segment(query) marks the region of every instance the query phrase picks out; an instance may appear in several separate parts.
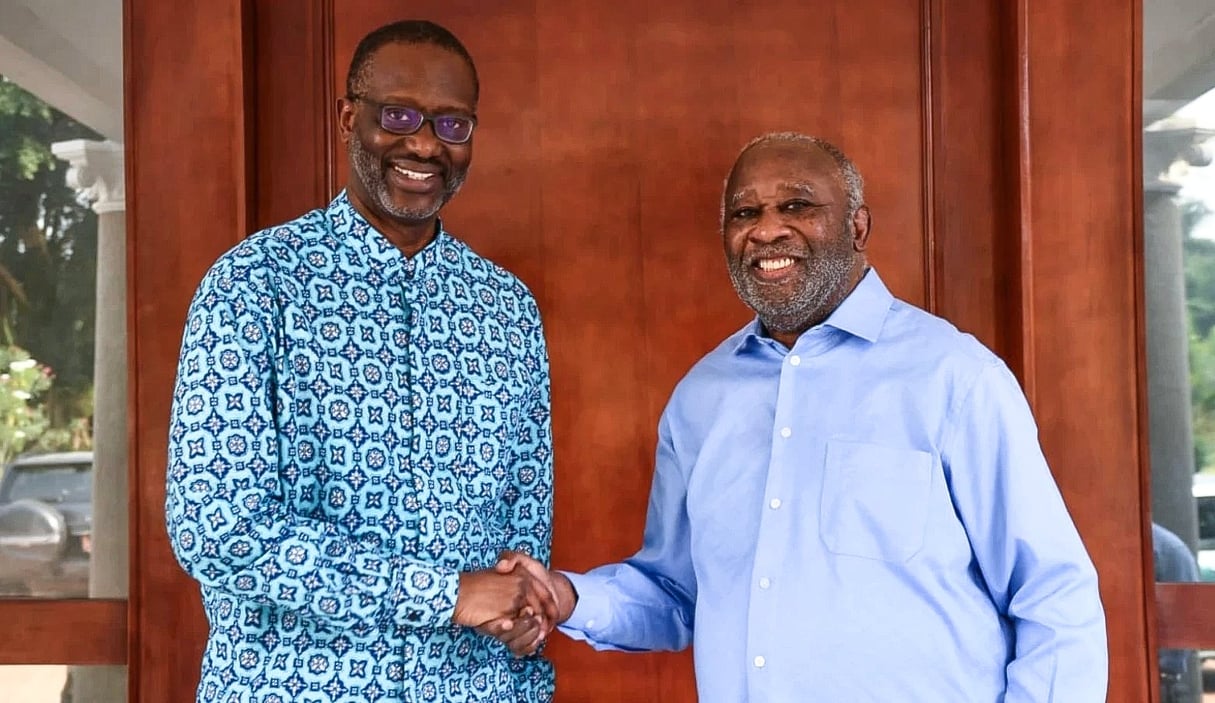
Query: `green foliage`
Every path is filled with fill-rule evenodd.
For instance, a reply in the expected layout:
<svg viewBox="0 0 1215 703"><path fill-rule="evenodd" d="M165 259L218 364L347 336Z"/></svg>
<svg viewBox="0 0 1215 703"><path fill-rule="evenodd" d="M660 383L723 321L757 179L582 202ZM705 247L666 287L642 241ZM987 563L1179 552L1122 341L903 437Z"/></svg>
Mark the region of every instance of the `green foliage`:
<svg viewBox="0 0 1215 703"><path fill-rule="evenodd" d="M100 139L99 135L52 108L13 83L0 76L0 346L18 345L55 371L54 385L42 391L40 406L52 431L42 437L59 436L63 444L77 444L71 437L86 424L91 413L96 261L96 215L65 182L68 165L51 153L51 143L74 139Z"/></svg>
<svg viewBox="0 0 1215 703"><path fill-rule="evenodd" d="M1197 470L1203 470L1215 457L1215 335L1208 331L1206 336L1198 336L1191 319L1191 332L1189 345L1195 463Z"/></svg>
<svg viewBox="0 0 1215 703"><path fill-rule="evenodd" d="M1194 334L1201 338L1207 337L1215 323L1215 241L1191 239L1185 242L1185 269L1187 300L1187 306Z"/></svg>
<svg viewBox="0 0 1215 703"><path fill-rule="evenodd" d="M37 442L47 431L49 423L40 406L39 397L51 387L51 370L39 364L19 347L0 347L0 465L6 464L13 458Z"/></svg>
<svg viewBox="0 0 1215 703"><path fill-rule="evenodd" d="M1190 235L1201 221L1213 213L1202 201L1186 201L1180 204L1182 217L1186 294L1190 333L1189 351L1192 403L1195 465L1199 471L1215 469L1211 464L1215 461L1215 241L1194 238Z"/></svg>

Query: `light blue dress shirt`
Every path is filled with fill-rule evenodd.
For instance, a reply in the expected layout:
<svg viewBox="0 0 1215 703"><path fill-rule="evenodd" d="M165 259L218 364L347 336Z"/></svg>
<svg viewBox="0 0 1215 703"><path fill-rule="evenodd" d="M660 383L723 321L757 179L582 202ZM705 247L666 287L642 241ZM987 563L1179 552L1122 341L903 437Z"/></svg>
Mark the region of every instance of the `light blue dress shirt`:
<svg viewBox="0 0 1215 703"><path fill-rule="evenodd" d="M1107 673L1105 628L1096 575L1041 453L1032 416L1015 378L995 355L948 323L894 298L872 270L828 320L802 334L791 351L764 335L755 321L703 358L678 385L660 422L656 467L642 549L629 560L570 577L581 599L562 631L599 649L644 650L694 648L697 686L701 703L890 703L1095 703L1105 700Z"/></svg>

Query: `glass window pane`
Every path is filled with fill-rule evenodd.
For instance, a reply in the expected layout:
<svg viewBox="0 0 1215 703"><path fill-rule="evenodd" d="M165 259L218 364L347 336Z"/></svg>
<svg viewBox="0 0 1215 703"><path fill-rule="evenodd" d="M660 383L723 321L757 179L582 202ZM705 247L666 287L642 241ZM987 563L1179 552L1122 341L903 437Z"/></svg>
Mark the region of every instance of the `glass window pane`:
<svg viewBox="0 0 1215 703"><path fill-rule="evenodd" d="M125 202L123 155L122 1L93 0L88 3L39 0L0 2L0 597L127 597L128 492L127 488ZM125 702L126 667L0 666L0 701L111 703ZM48 610L46 628L53 630L58 604ZM29 651L32 661L46 660L43 652Z"/></svg>
<svg viewBox="0 0 1215 703"><path fill-rule="evenodd" d="M122 181L121 145L106 141L97 131L59 111L22 85L0 75L0 577L0 595L38 597L125 597L127 591L126 390L125 357L125 226L121 188L101 187L105 179Z"/></svg>
<svg viewBox="0 0 1215 703"><path fill-rule="evenodd" d="M128 496L127 492L125 202L122 133L122 6L118 0L100 0L86 5L17 0L0 13L0 597L126 597Z"/></svg>
<svg viewBox="0 0 1215 703"><path fill-rule="evenodd" d="M1143 73L1144 255L1153 535L1156 580L1168 582L1215 582L1215 168L1210 167L1215 148L1215 64L1209 60L1215 29L1210 2L1203 0L1145 0L1143 34ZM1163 703L1215 701L1215 652L1164 649L1159 656Z"/></svg>

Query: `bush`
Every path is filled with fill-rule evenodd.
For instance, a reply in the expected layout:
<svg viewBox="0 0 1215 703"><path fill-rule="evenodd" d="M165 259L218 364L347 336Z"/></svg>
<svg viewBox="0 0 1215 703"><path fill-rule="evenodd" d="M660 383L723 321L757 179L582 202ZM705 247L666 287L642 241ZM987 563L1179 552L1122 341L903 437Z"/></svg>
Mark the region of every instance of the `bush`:
<svg viewBox="0 0 1215 703"><path fill-rule="evenodd" d="M39 397L51 388L53 377L50 369L31 358L25 350L15 346L0 346L0 464L5 464L22 452L41 443L49 427L49 422L42 410Z"/></svg>

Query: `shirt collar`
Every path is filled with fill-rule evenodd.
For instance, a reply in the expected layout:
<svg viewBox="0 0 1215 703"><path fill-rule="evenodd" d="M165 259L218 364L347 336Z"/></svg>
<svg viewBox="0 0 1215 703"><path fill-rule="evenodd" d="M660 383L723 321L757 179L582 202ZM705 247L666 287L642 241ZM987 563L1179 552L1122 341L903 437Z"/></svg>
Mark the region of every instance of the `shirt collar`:
<svg viewBox="0 0 1215 703"><path fill-rule="evenodd" d="M855 288L821 325L811 328L807 333L824 326L834 328L873 343L877 341L894 298L886 287L875 269L869 268ZM735 354L743 351L750 342L769 339L757 317L737 334L738 340L734 347Z"/></svg>
<svg viewBox="0 0 1215 703"><path fill-rule="evenodd" d="M444 261L451 262L458 260L458 254L453 237L443 228L441 219L436 220L437 234L422 250L411 257L407 257L360 214L350 201L347 191L343 189L332 201L326 211L330 223L336 234L348 236L352 244L372 260L392 271L398 270L410 278L429 270L442 266Z"/></svg>
<svg viewBox="0 0 1215 703"><path fill-rule="evenodd" d="M871 343L876 342L879 337L887 315L894 299L874 269L870 267L856 287L828 318L824 324L852 334Z"/></svg>

